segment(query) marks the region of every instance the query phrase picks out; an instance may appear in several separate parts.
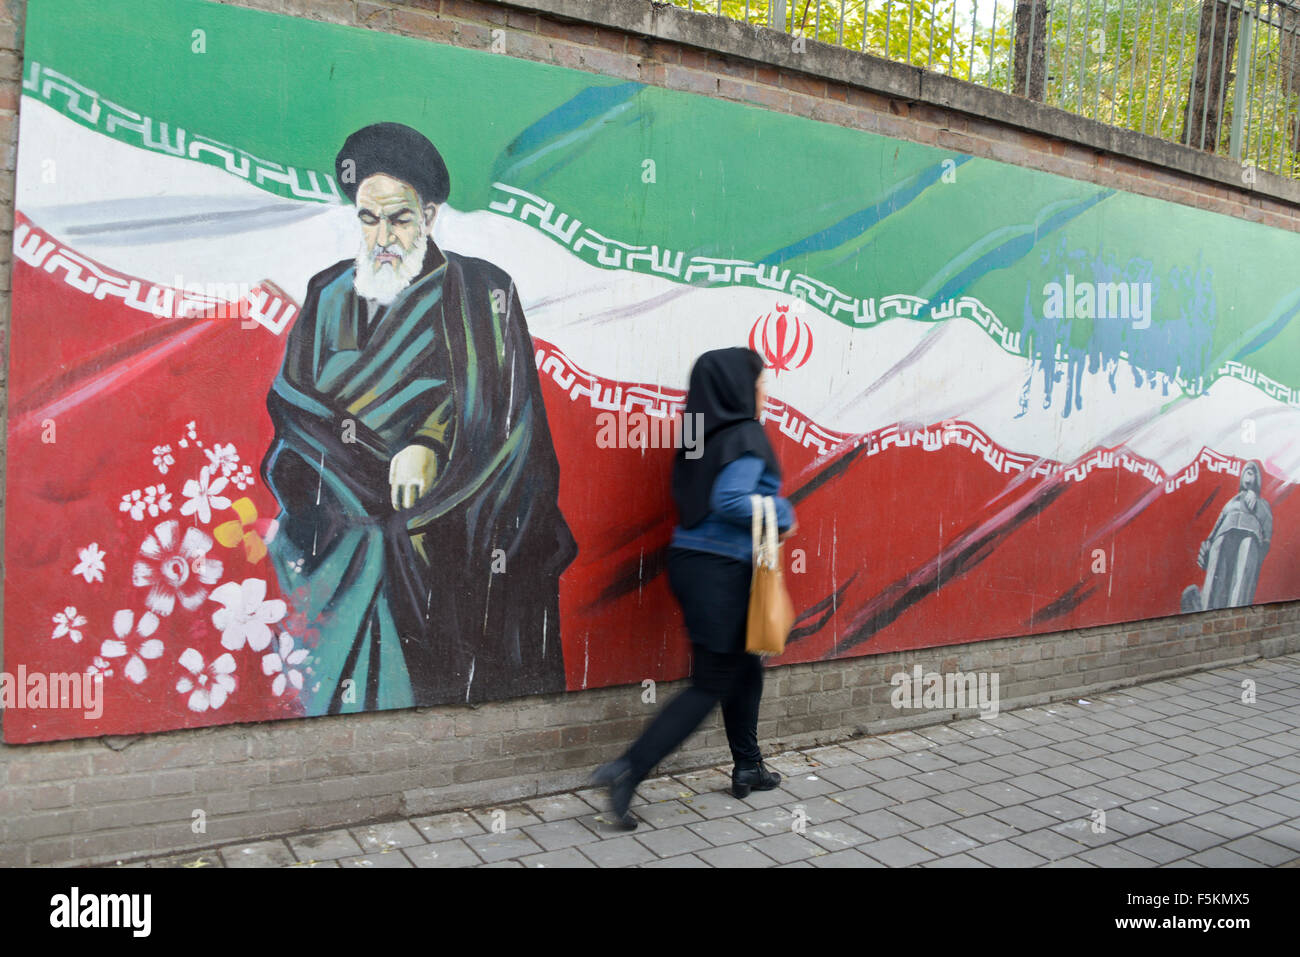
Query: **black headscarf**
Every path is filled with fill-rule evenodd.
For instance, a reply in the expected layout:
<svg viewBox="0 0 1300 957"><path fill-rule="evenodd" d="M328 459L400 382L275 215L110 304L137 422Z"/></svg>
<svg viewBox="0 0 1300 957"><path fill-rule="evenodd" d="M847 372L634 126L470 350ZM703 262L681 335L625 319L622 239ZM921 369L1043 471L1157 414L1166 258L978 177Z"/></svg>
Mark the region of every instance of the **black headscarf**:
<svg viewBox="0 0 1300 957"><path fill-rule="evenodd" d="M672 493L678 509L681 527L694 527L707 516L713 484L718 474L726 465L745 454L757 454L780 476L780 470L774 452L761 424L756 420L755 389L764 365L762 358L753 349L737 347L706 352L696 360L690 375L685 415L702 414L702 427L694 434L702 436L702 455L687 459L685 446L677 451L672 476Z"/></svg>

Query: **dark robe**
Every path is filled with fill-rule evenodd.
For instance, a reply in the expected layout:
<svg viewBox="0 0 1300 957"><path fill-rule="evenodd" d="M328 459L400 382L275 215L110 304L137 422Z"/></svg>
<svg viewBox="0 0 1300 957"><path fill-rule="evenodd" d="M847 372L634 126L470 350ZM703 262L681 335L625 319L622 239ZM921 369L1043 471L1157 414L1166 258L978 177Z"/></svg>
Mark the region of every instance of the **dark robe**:
<svg viewBox="0 0 1300 957"><path fill-rule="evenodd" d="M1271 508L1261 495L1263 469L1256 461L1243 466L1239 492L1225 504L1208 538L1201 544L1197 562L1206 572L1204 587L1191 586L1183 593L1182 611L1195 611L1246 606L1253 602L1264 557L1270 548L1273 526ZM1255 499L1253 507L1247 502L1246 469L1255 470Z"/></svg>
<svg viewBox="0 0 1300 957"><path fill-rule="evenodd" d="M506 273L486 261L441 253L431 241L422 273L388 306L371 311L354 289L355 264L343 261L313 277L299 317L288 333L284 363L267 399L276 434L261 473L283 509L269 552L286 595L306 588L307 615L319 632L301 697L309 715L495 699L566 689L559 625L558 579L577 551L558 505L559 470L545 414L531 341L513 282ZM434 449L437 469L433 484L410 509L393 510L388 472L393 456L413 443Z"/></svg>

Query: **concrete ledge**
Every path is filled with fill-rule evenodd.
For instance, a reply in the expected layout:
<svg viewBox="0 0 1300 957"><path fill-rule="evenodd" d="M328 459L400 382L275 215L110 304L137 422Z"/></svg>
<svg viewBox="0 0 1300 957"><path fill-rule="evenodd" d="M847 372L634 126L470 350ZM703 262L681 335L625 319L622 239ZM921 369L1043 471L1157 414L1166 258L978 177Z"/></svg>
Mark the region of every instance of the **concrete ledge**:
<svg viewBox="0 0 1300 957"><path fill-rule="evenodd" d="M1300 207L1300 181L1255 169L1253 185L1243 180L1244 165L1227 157L1208 153L1149 135L1115 127L1044 104L868 54L806 39L803 52L794 51L790 36L779 31L646 0L496 0L503 5L539 13L558 19L597 25L651 39L671 41L711 52L779 67L913 103L931 105L1002 123L1009 127L1041 134L1094 150L1169 169L1239 191Z"/></svg>

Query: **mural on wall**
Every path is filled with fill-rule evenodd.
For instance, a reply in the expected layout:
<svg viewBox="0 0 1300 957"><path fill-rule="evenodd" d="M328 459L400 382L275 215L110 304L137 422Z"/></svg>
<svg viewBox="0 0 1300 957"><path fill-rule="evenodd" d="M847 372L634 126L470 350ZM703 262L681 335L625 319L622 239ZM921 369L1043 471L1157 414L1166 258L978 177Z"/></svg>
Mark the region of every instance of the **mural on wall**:
<svg viewBox="0 0 1300 957"><path fill-rule="evenodd" d="M799 618L782 663L914 649L1300 597L1300 544L1292 482L1300 470L1300 281L1294 279L1300 236L1252 223L1029 170L768 111L481 52L189 0L30 0L17 163L6 505L4 673L33 681L74 674L101 683L101 711L6 701L4 739L21 742L491 699L682 676L689 650L662 571L672 524L669 446L692 360L704 350L747 343L766 357L772 380L765 415L801 525L786 551Z"/></svg>

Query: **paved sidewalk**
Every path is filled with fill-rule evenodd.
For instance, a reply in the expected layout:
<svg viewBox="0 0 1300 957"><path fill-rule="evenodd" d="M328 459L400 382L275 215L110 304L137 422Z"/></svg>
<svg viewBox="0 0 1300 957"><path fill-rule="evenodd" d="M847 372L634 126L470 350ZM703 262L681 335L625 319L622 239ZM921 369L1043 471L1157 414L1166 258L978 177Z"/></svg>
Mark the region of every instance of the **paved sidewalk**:
<svg viewBox="0 0 1300 957"><path fill-rule="evenodd" d="M737 800L728 793L730 765L645 781L632 808L642 822L635 832L615 831L602 821L603 794L587 789L491 808L439 813L388 823L230 846L143 862L134 866L572 867L809 867L1262 867L1300 864L1300 654L1151 683L1086 699L1005 712L993 719L971 719L785 753L767 762L784 775L781 788ZM1256 703L1242 703L1244 680L1255 682Z"/></svg>

